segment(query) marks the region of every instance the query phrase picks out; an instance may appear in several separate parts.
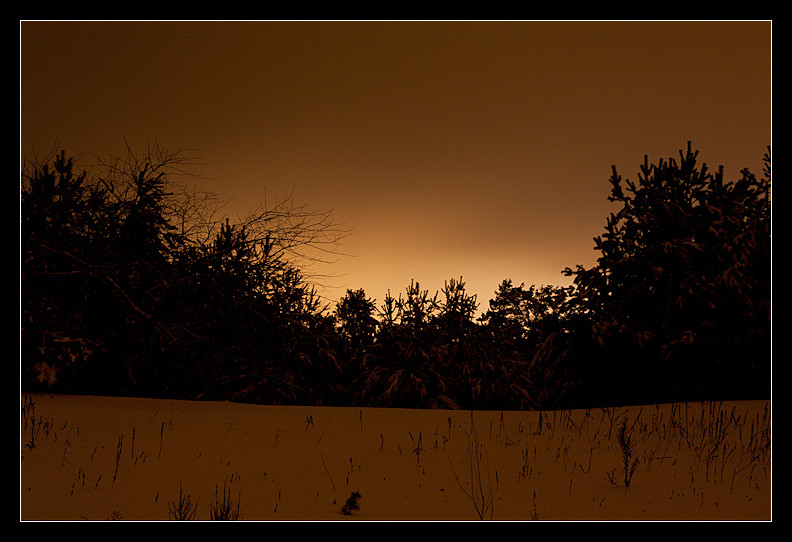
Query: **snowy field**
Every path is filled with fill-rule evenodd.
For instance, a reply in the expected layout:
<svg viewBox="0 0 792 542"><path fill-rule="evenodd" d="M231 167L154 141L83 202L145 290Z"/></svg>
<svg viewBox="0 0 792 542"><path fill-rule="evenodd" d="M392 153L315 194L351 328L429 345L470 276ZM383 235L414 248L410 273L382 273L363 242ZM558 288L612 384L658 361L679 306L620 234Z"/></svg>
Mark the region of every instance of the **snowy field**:
<svg viewBox="0 0 792 542"><path fill-rule="evenodd" d="M771 521L771 479L770 402L762 401L649 405L619 408L538 412L462 411L249 405L230 403L38 394L22 394L20 424L20 517L22 521L166 521L177 518L294 521L575 521L580 520Z"/></svg>

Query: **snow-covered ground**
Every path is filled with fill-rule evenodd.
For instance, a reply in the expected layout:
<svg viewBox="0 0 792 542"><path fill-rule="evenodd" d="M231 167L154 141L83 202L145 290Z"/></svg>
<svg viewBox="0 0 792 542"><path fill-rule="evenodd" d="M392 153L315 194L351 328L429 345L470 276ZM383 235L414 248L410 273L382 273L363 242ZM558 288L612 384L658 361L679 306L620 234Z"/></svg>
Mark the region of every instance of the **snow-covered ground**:
<svg viewBox="0 0 792 542"><path fill-rule="evenodd" d="M182 508L198 520L210 520L212 510L224 499L242 520L366 521L591 520L771 520L770 402L764 401L672 404L550 412L464 411L250 405L230 403L38 394L22 394L20 426L20 520L68 520L166 521L172 518L181 493ZM342 508L353 492L359 492L358 508L343 514ZM631 484L625 488L625 464ZM627 444L634 450L625 462Z"/></svg>

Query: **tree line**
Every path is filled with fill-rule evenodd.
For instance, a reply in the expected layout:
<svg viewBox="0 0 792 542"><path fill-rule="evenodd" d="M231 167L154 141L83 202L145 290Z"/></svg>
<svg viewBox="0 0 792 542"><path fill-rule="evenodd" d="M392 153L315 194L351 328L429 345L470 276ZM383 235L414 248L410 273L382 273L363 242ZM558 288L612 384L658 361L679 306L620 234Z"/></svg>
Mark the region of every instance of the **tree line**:
<svg viewBox="0 0 792 542"><path fill-rule="evenodd" d="M428 408L503 409L565 408L614 404L769 397L771 362L770 149L761 178L744 169L735 181L725 181L722 167L712 173L689 145L678 157L650 164L646 157L636 180L623 179L613 167L610 199L622 208L607 218L604 233L594 239L597 265L562 270L574 279L573 286L526 286L505 278L478 319L479 300L467 293L462 278L447 281L441 291L431 294L414 281L395 297L389 291L379 305L361 289L348 291L336 304L324 303L309 272L311 262L335 253L345 234L326 213L314 213L286 198L234 222L218 217L221 204L214 194L197 192L177 182L185 162L180 154L151 149L81 171L64 152L24 167L21 178L20 305L20 387L75 393L240 401L253 403Z"/></svg>

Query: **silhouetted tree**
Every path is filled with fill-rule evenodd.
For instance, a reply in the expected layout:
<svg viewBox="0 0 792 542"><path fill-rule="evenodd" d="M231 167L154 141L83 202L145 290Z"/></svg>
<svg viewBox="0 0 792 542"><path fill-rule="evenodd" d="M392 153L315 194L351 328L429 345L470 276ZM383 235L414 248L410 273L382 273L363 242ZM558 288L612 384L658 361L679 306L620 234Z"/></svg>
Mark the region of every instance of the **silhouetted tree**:
<svg viewBox="0 0 792 542"><path fill-rule="evenodd" d="M610 200L623 206L607 220L605 233L595 239L595 248L602 253L595 268L564 271L575 278L577 303L590 321L591 357L598 360L585 366L585 379L600 395L624 402L635 401L754 397L766 395L769 384L770 341L770 151L764 156L766 168L762 179L743 169L735 182L725 182L722 167L714 174L697 161L698 152L680 152L680 159L661 160L654 166L645 158L636 182L621 178L614 165Z"/></svg>
<svg viewBox="0 0 792 542"><path fill-rule="evenodd" d="M338 331L346 347L345 352L345 375L350 381L360 376L362 370L371 358L378 323L375 317L376 305L374 301L367 298L363 289L347 290L346 294L336 305L334 316L338 326Z"/></svg>
<svg viewBox="0 0 792 542"><path fill-rule="evenodd" d="M345 232L331 221L329 213L312 213L286 199L260 207L236 222L217 219L220 207L214 194L191 191L173 181L185 164L180 156L155 149L99 164L93 174L75 172L74 161L62 153L46 163L25 166L21 181L21 385L64 391L234 400L273 404L317 404L495 409L554 408L661 401L757 397L768 394L770 362L770 150L761 180L745 169L735 182L725 182L722 168L711 174L689 146L679 159L642 164L637 182L622 179L613 168L610 199L623 207L608 218L604 234L594 240L600 254L596 267L563 271L574 278L574 287L515 285L503 280L483 317L474 321L477 298L466 293L463 280L450 279L433 297L414 280L396 299L388 292L380 308L360 290L349 290L330 314L314 286L311 264L331 261Z"/></svg>
<svg viewBox="0 0 792 542"><path fill-rule="evenodd" d="M396 307L398 311L399 323L415 336L418 337L429 331L429 325L439 308L437 292L434 296L429 297L428 290L421 290L419 282L412 281L410 285L406 288L405 297L400 296L396 301Z"/></svg>
<svg viewBox="0 0 792 542"><path fill-rule="evenodd" d="M328 213L311 213L286 199L258 209L237 223L216 221L215 196L188 191L173 180L189 162L155 147L140 156L130 150L127 157L99 163L92 175L73 173L74 163L62 153L48 163L25 165L21 181L21 302L22 382L24 387L44 386L62 391L192 397L268 398L279 402L315 400L339 391L316 375L337 371L336 336L313 285L306 280L302 267L331 257L345 232L330 222Z"/></svg>
<svg viewBox="0 0 792 542"><path fill-rule="evenodd" d="M510 279L502 281L495 293L495 297L489 301L489 309L479 318L482 322L496 332L501 340L510 344L516 345L525 341L527 329L527 319L523 309L525 295L524 284L515 287Z"/></svg>
<svg viewBox="0 0 792 542"><path fill-rule="evenodd" d="M91 390L97 387L116 391L137 387L137 360L148 358L161 342L171 338L167 326L156 318L157 305L168 266L168 244L174 241L162 212L162 202L168 195L164 189L163 176L174 160L173 155L157 155L158 162L137 162L125 177L117 177L117 169L107 168L95 179L88 179L86 172L75 176L73 161L62 153L53 159L52 170L48 164L35 164L23 170L21 190L23 383L28 384L44 379L69 389L75 386Z"/></svg>
<svg viewBox="0 0 792 542"><path fill-rule="evenodd" d="M73 161L63 153L34 171L23 170L21 189L21 281L21 380L23 386L33 385L39 381L51 385L64 383L64 371L74 365L74 360L91 356L101 345L86 334L85 327L91 323L77 313L83 302L93 297L86 285L99 273L101 263L89 260L99 232L117 227L117 223L106 224L105 217L94 220L103 210L102 196L85 185L86 173L73 174ZM102 282L106 294L111 286ZM96 299L107 299L108 295L101 295Z"/></svg>
<svg viewBox="0 0 792 542"><path fill-rule="evenodd" d="M459 408L493 409L513 408L515 404L524 404L525 398L521 393L527 375L518 370L519 358L505 355L505 349L474 318L478 306L475 295L467 295L465 284L460 276L459 281L452 278L444 284L437 314L432 322L443 357L442 371L450 403Z"/></svg>
<svg viewBox="0 0 792 542"><path fill-rule="evenodd" d="M443 370L447 359L447 351L439 340L433 322L439 308L436 294L430 298L427 290L421 290L419 282L412 281L406 289L404 297L393 298L390 294L386 295L380 314L382 319L372 349L372 360L366 364L362 375L352 383L352 390L364 403L381 406L422 408L442 406L449 402L447 380Z"/></svg>
<svg viewBox="0 0 792 542"><path fill-rule="evenodd" d="M335 315L340 331L356 349L361 350L370 345L373 341L377 326L377 321L374 316L376 309L376 303L367 297L363 289L347 290L346 295L336 304Z"/></svg>
<svg viewBox="0 0 792 542"><path fill-rule="evenodd" d="M438 303L438 312L434 319L434 324L438 329L440 335L445 341L450 343L463 341L475 326L474 316L478 306L475 295L468 295L465 289L465 284L460 276L459 281L452 278L444 283L442 290L442 298Z"/></svg>
<svg viewBox="0 0 792 542"><path fill-rule="evenodd" d="M567 303L573 293L574 287L561 287L548 285L538 286L533 285L526 289L524 285L514 286L510 278L500 284L495 296L489 303L490 309L481 316L481 321L492 328L504 342L523 349L534 347L539 344L550 334L564 327L568 309Z"/></svg>
<svg viewBox="0 0 792 542"><path fill-rule="evenodd" d="M499 365L508 366L509 380L513 389L510 398L519 399L519 408L532 407L552 408L558 406L569 384L565 374L558 371L559 365L558 361L565 349L559 347L569 324L569 301L574 288L544 285L525 288L524 284L515 287L509 278L502 282L489 304L490 308L479 318L497 346L497 350L502 359Z"/></svg>
<svg viewBox="0 0 792 542"><path fill-rule="evenodd" d="M423 408L527 408L535 405L532 399L526 359L504 349L496 335L473 319L477 307L476 298L466 293L462 278L447 280L441 292L431 296L414 281L407 287L404 297L394 298L388 293L379 312L380 322L371 353L360 378L353 382L352 390L362 398L363 403L381 406Z"/></svg>

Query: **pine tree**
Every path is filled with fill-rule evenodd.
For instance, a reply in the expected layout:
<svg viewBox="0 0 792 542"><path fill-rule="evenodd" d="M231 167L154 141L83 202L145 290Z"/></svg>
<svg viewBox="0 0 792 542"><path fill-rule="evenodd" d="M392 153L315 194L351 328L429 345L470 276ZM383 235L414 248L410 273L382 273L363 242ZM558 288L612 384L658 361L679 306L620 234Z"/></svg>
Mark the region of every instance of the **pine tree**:
<svg viewBox="0 0 792 542"><path fill-rule="evenodd" d="M591 318L593 339L600 354L601 381L611 379L625 395L624 399L655 398L682 400L710 397L758 396L767 392L769 383L770 263L770 156L765 154L766 170L761 180L745 169L735 182L726 182L722 167L712 174L688 145L687 152L679 151L680 159L661 160L654 166L645 158L636 182L622 178L613 167L610 200L623 206L608 218L604 234L595 239L595 247L601 254L595 267L565 272L575 277L577 303Z"/></svg>

